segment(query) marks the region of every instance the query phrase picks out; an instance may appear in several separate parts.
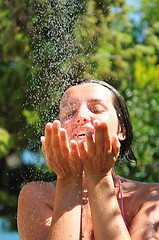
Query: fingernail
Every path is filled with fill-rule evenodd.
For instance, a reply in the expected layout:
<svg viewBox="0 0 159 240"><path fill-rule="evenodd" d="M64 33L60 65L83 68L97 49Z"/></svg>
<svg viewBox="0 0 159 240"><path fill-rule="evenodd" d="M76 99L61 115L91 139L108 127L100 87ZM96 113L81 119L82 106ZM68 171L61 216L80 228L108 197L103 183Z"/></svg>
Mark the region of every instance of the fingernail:
<svg viewBox="0 0 159 240"><path fill-rule="evenodd" d="M71 139L70 142L72 144L77 144L77 142L73 139Z"/></svg>
<svg viewBox="0 0 159 240"><path fill-rule="evenodd" d="M43 136L40 137L41 142L44 141L45 141L45 137Z"/></svg>
<svg viewBox="0 0 159 240"><path fill-rule="evenodd" d="M60 135L61 137L65 136L65 130L63 129L60 130Z"/></svg>
<svg viewBox="0 0 159 240"><path fill-rule="evenodd" d="M86 129L86 134L87 136L91 136L92 132L89 128L87 131Z"/></svg>
<svg viewBox="0 0 159 240"><path fill-rule="evenodd" d="M100 123L98 120L95 120L93 123L94 127L99 127Z"/></svg>
<svg viewBox="0 0 159 240"><path fill-rule="evenodd" d="M54 128L58 128L59 124L58 122L54 122L53 124Z"/></svg>

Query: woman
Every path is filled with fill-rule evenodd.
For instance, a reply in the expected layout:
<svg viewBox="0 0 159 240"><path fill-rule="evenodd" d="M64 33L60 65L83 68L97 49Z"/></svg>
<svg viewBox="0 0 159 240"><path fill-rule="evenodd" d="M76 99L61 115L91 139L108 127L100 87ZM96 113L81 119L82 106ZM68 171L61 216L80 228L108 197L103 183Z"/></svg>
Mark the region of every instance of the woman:
<svg viewBox="0 0 159 240"><path fill-rule="evenodd" d="M60 107L60 121L56 120L52 123L46 124L45 131L45 137L42 137L42 149L48 165L57 175L57 182L50 183L40 182L33 182L26 185L22 190L19 197L18 208L18 229L21 240L54 240L58 239L63 240L91 239L100 240L125 240L132 239L134 240L159 239L159 184L150 183L143 183L132 181L115 175L113 168L117 158L125 156L129 160L136 160L130 146L133 138L132 127L124 100L116 90L108 84L91 79L93 80L83 80L76 85L68 88L61 98Z"/></svg>

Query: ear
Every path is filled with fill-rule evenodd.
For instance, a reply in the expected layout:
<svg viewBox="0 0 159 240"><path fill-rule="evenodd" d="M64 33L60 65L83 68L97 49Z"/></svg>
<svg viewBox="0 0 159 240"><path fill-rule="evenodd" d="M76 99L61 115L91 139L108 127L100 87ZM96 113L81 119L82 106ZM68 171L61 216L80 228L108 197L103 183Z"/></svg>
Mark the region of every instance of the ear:
<svg viewBox="0 0 159 240"><path fill-rule="evenodd" d="M122 130L120 125L119 130L117 136L119 141L124 141L126 138L126 131L124 126Z"/></svg>

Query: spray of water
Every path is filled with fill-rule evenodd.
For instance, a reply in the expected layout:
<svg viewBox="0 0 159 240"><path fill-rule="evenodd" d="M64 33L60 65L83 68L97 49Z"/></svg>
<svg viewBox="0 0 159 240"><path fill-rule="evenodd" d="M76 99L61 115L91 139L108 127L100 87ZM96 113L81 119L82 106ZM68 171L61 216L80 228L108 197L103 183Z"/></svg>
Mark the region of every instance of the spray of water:
<svg viewBox="0 0 159 240"><path fill-rule="evenodd" d="M84 6L84 1L81 2L76 0L68 1L61 0L55 1L48 1L35 1L32 7L33 13L31 30L30 35L32 39L32 50L30 56L32 67L32 79L31 77L32 85L30 90L30 99L28 99L34 114L34 123L36 123L36 127L39 134L42 133L42 129L47 121L51 121L57 117L56 106L58 99L66 85L78 78L82 77L84 67L82 65L77 58L79 54L79 45L77 48L77 42L74 33L76 29L76 22L78 15L82 10Z"/></svg>
<svg viewBox="0 0 159 240"><path fill-rule="evenodd" d="M31 80L31 86L29 90L29 97L23 112L33 130L27 129L25 130L30 132L30 138L29 140L31 148L36 151L41 147L40 136L44 134L44 128L46 123L58 118L57 106L59 97L67 85L80 78L85 77L92 77L94 70L98 68L96 62L100 59L92 57L99 45L103 30L99 31L100 24L99 19L100 11L103 10L103 16L107 14L109 10L108 6L103 5L99 2L95 6L95 2L79 0L35 0L32 4L30 35L31 43L30 63L32 67ZM101 63L108 69L106 62ZM39 140L37 143L37 137Z"/></svg>

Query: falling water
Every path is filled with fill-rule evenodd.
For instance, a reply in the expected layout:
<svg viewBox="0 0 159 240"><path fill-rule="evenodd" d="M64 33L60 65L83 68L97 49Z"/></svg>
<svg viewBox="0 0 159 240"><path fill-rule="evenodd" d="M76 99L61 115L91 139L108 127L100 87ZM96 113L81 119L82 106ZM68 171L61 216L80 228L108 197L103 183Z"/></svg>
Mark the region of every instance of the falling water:
<svg viewBox="0 0 159 240"><path fill-rule="evenodd" d="M77 48L77 42L74 33L76 29L76 22L78 15L83 8L84 4L77 0L67 1L63 0L53 1L46 0L48 1L35 1L33 8L35 15L32 20L31 36L32 38L32 52L30 57L32 58L32 79L33 83L30 96L32 103L32 105L38 112L42 121L39 124L51 121L56 117L55 105L63 89L68 84L74 80L81 77L83 73L83 68L84 68L77 58L80 50L79 44Z"/></svg>
<svg viewBox="0 0 159 240"><path fill-rule="evenodd" d="M110 62L107 56L101 60L101 58L98 54L94 59L93 55L100 45L101 38L104 39L102 45L111 47L107 44L107 40L104 36L105 25L100 23L100 21L106 22L101 16L106 16L109 10L109 6L105 3L101 4L101 2L96 3L92 1L78 0L42 0L35 0L32 6L32 14L31 12L32 21L30 33L31 45L31 52L30 57L32 68L30 95L28 102L34 116L33 124L39 136L44 133L45 122L52 121L58 117L57 107L59 97L66 86L79 78L86 77L96 77L93 73L95 68L99 73L99 67L97 62L100 62L99 65L104 66L104 76L106 70L109 71L109 64Z"/></svg>

